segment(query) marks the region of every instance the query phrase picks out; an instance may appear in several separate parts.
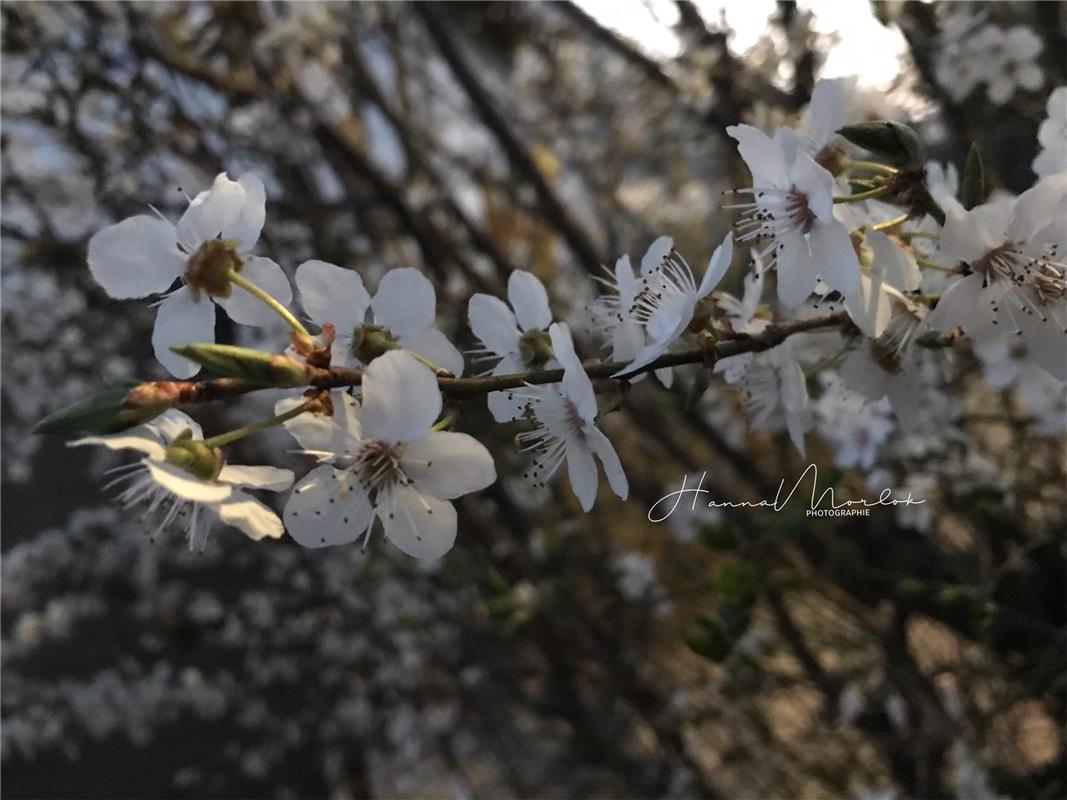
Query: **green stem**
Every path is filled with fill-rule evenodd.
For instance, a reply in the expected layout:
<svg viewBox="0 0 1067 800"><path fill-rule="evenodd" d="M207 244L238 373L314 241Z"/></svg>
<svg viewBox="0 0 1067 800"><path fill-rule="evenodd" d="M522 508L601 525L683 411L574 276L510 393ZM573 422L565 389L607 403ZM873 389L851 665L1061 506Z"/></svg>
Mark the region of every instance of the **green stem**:
<svg viewBox="0 0 1067 800"><path fill-rule="evenodd" d="M289 325L292 330L301 335L310 337L309 333L296 317L277 300L264 290L234 270L229 270L228 275L230 282L245 290L260 300L274 311Z"/></svg>
<svg viewBox="0 0 1067 800"><path fill-rule="evenodd" d="M882 196L892 191L892 187L888 185L884 184L876 188L862 192L846 196L833 196L833 203L840 203L857 202Z"/></svg>
<svg viewBox="0 0 1067 800"><path fill-rule="evenodd" d="M894 175L898 173L897 169L887 165L876 162L860 160L846 160L843 165L849 170L858 169L862 169L887 175Z"/></svg>
<svg viewBox="0 0 1067 800"><path fill-rule="evenodd" d="M957 271L953 268L947 267L928 260L920 256L916 255L916 261L919 266L923 268L932 269L948 273L954 273Z"/></svg>
<svg viewBox="0 0 1067 800"><path fill-rule="evenodd" d="M889 229L902 224L910 218L910 212L907 212L897 217L869 226L868 229L874 231L881 231Z"/></svg>
<svg viewBox="0 0 1067 800"><path fill-rule="evenodd" d="M451 377L452 373L425 357L414 351L405 348L405 351L417 360L429 368L438 376Z"/></svg>
<svg viewBox="0 0 1067 800"><path fill-rule="evenodd" d="M278 425L298 416L308 410L309 404L305 402L287 412L218 435L204 440L204 444L212 448L221 447L255 432Z"/></svg>
<svg viewBox="0 0 1067 800"><path fill-rule="evenodd" d="M440 431L445 430L451 427L457 419L459 414L458 409L454 406L449 406L446 410L442 418L433 425L431 430L436 431Z"/></svg>

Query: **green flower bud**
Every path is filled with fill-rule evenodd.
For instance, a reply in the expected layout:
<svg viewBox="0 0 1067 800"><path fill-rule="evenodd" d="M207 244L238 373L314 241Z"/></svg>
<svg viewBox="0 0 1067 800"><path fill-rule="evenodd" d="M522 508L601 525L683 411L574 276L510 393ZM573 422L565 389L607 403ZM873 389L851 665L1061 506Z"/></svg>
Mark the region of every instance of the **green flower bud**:
<svg viewBox="0 0 1067 800"><path fill-rule="evenodd" d="M353 354L365 365L388 351L401 348L399 344L388 329L382 326L370 324L360 325L353 333L351 349Z"/></svg>
<svg viewBox="0 0 1067 800"><path fill-rule="evenodd" d="M189 285L214 297L228 298L232 290L229 274L230 270L239 271L243 266L243 262L236 252L237 241L231 240L212 239L204 242L192 255L187 262L185 278Z"/></svg>
<svg viewBox="0 0 1067 800"><path fill-rule="evenodd" d="M983 203L986 197L986 189L983 163L978 146L972 142L965 162L960 189L960 200L965 209L969 210Z"/></svg>
<svg viewBox="0 0 1067 800"><path fill-rule="evenodd" d="M531 368L539 368L544 366L554 355L549 334L542 330L536 329L525 332L520 339L519 346L519 352L524 364Z"/></svg>
<svg viewBox="0 0 1067 800"><path fill-rule="evenodd" d="M56 435L69 438L82 434L106 434L118 432L151 420L171 405L166 402L145 404L134 407L127 407L126 401L131 391L141 384L136 381L125 381L48 415L34 427L33 433Z"/></svg>
<svg viewBox="0 0 1067 800"><path fill-rule="evenodd" d="M894 121L876 121L848 125L840 129L838 133L852 143L859 146L882 158L892 165L907 169L918 169L923 165L925 158L925 149L918 135L910 126Z"/></svg>
<svg viewBox="0 0 1067 800"><path fill-rule="evenodd" d="M185 430L167 449L165 458L167 462L180 467L194 476L203 480L215 480L221 471L224 461L220 450L211 448L202 441L192 439L191 431Z"/></svg>
<svg viewBox="0 0 1067 800"><path fill-rule="evenodd" d="M275 354L237 346L202 343L195 343L171 347L172 351L206 368L217 375L238 378L264 386L295 387L308 384L306 365L285 355Z"/></svg>

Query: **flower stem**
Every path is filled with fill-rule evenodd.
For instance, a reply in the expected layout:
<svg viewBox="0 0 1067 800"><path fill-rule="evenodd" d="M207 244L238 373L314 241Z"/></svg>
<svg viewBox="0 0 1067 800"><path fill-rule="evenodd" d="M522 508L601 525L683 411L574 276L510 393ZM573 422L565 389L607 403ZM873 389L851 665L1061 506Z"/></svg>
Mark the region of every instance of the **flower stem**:
<svg viewBox="0 0 1067 800"><path fill-rule="evenodd" d="M919 266L923 268L931 269L948 273L954 273L957 271L953 268L944 266L928 260L920 256L916 255L916 261Z"/></svg>
<svg viewBox="0 0 1067 800"><path fill-rule="evenodd" d="M453 405L447 408L441 419L432 426L431 430L436 431L446 430L451 427L459 416L458 408Z"/></svg>
<svg viewBox="0 0 1067 800"><path fill-rule="evenodd" d="M898 173L897 169L887 165L876 162L860 160L845 160L844 165L848 170L863 169L870 171L887 175L894 175Z"/></svg>
<svg viewBox="0 0 1067 800"><path fill-rule="evenodd" d="M883 184L874 189L846 196L833 196L833 203L840 203L857 202L882 196L892 191L892 187L886 184Z"/></svg>
<svg viewBox="0 0 1067 800"><path fill-rule="evenodd" d="M229 270L228 277L230 281L259 299L274 311L289 325L292 330L301 335L310 337L309 333L296 317L277 300L264 290L234 270Z"/></svg>
<svg viewBox="0 0 1067 800"><path fill-rule="evenodd" d="M412 350L405 348L405 351L418 361L426 366L434 372L436 376L451 377L452 373L429 359Z"/></svg>
<svg viewBox="0 0 1067 800"><path fill-rule="evenodd" d="M869 226L868 229L874 231L881 231L889 229L902 224L910 218L910 212L907 212L897 217Z"/></svg>
<svg viewBox="0 0 1067 800"><path fill-rule="evenodd" d="M310 403L305 402L289 411L218 435L204 440L205 445L214 448L223 446L258 431L281 424L307 411Z"/></svg>

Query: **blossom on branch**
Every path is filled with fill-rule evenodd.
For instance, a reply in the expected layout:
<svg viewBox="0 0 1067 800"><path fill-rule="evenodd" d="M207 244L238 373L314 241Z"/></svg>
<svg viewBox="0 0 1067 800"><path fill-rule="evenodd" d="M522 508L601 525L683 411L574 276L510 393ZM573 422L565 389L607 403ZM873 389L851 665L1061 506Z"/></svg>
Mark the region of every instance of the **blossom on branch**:
<svg viewBox="0 0 1067 800"><path fill-rule="evenodd" d="M173 345L215 341L215 302L222 306L236 323L263 327L275 321L274 312L242 288L234 291L228 273L235 270L286 306L292 299L291 289L282 269L273 260L249 254L261 234L265 218L265 191L260 178L248 172L234 182L221 172L210 189L195 196L176 226L161 216L135 215L96 233L88 244L88 264L93 277L109 296L118 299L139 298L166 292L178 278L183 285L164 296L159 305L151 342L157 359L175 377L188 378L199 372L199 365L170 351Z"/></svg>

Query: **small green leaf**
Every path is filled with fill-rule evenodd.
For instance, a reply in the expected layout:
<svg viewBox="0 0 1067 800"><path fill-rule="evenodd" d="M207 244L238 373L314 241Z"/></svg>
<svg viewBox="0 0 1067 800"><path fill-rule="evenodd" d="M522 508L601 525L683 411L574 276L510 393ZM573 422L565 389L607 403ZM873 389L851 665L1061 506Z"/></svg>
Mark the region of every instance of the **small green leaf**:
<svg viewBox="0 0 1067 800"><path fill-rule="evenodd" d="M892 165L907 169L919 169L925 161L925 149L918 135L910 126L894 121L875 121L848 125L840 129L838 133L849 141L880 157Z"/></svg>
<svg viewBox="0 0 1067 800"><path fill-rule="evenodd" d="M695 653L716 662L720 662L726 659L732 648L732 642L730 638L716 621L706 616L700 616L691 627L685 638L686 645Z"/></svg>
<svg viewBox="0 0 1067 800"><path fill-rule="evenodd" d="M127 408L125 402L130 392L140 382L127 380L99 392L49 415L34 427L33 433L56 435L68 438L81 434L105 434L118 432L152 419L168 406L164 405Z"/></svg>
<svg viewBox="0 0 1067 800"><path fill-rule="evenodd" d="M747 601L753 600L759 592L761 577L759 569L751 562L740 560L735 560L721 564L716 571L714 582L715 587L719 594L725 597Z"/></svg>
<svg viewBox="0 0 1067 800"><path fill-rule="evenodd" d="M984 167L980 152L977 144L972 143L967 154L960 189L960 200L965 209L970 209L983 203L986 197Z"/></svg>
<svg viewBox="0 0 1067 800"><path fill-rule="evenodd" d="M238 346L202 343L170 347L172 351L204 367L217 375L242 379L262 386L295 387L307 385L307 369L304 364L284 355L274 354Z"/></svg>

